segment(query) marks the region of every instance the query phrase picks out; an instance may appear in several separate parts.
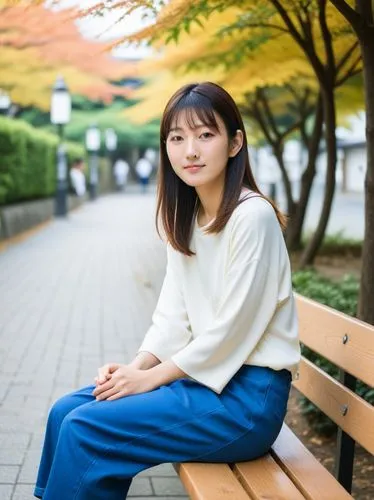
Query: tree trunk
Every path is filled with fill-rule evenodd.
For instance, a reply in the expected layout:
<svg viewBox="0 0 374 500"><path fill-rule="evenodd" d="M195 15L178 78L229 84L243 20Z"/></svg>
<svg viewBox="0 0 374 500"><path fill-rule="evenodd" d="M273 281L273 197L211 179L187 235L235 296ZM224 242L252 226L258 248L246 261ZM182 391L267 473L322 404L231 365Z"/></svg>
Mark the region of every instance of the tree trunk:
<svg viewBox="0 0 374 500"><path fill-rule="evenodd" d="M316 161L320 142L322 134L323 118L323 114L322 99L320 95L317 101L314 126L312 135L308 147L308 163L301 179L301 187L299 200L295 207L295 211L293 216L289 222L286 233L286 242L289 251L294 251L301 248L301 243L303 227L311 190L316 171Z"/></svg>
<svg viewBox="0 0 374 500"><path fill-rule="evenodd" d="M360 295L358 311L358 317L364 321L374 325L374 224L374 100L372 94L374 87L374 28L370 27L365 30L365 36L360 40L363 58L366 112L366 131L367 153L367 169L365 181L365 232L362 257L362 267L360 287Z"/></svg>
<svg viewBox="0 0 374 500"><path fill-rule="evenodd" d="M301 257L300 265L302 268L312 264L323 241L331 210L336 184L335 176L337 156L337 144L335 132L336 126L336 110L335 106L333 85L327 85L322 89L323 107L323 111L325 126L325 132L327 156L326 183L322 210L320 218L316 229L313 235Z"/></svg>
<svg viewBox="0 0 374 500"><path fill-rule="evenodd" d="M294 214L295 204L293 199L291 183L284 163L283 152L283 145L273 146L273 151L275 158L276 158L281 171L283 183L285 190L287 202L287 211L290 218Z"/></svg>

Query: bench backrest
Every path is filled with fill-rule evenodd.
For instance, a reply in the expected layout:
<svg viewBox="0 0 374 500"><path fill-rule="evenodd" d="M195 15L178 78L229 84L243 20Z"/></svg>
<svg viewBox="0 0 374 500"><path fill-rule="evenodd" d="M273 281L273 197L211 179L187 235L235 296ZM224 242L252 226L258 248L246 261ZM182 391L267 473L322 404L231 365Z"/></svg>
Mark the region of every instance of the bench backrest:
<svg viewBox="0 0 374 500"><path fill-rule="evenodd" d="M346 372L370 386L374 387L374 327L328 307L296 294L301 342L314 351L326 358ZM300 367L298 380L294 381L294 386L336 423L341 429L372 454L374 454L374 407L365 401L351 390L303 357Z"/></svg>

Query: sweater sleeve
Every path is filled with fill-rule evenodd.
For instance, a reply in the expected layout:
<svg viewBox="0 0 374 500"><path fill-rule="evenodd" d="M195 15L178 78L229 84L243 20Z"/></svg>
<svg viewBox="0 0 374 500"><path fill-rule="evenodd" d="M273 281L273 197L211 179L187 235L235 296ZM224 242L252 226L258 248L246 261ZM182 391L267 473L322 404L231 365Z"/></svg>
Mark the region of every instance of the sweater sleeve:
<svg viewBox="0 0 374 500"><path fill-rule="evenodd" d="M171 358L177 366L195 380L219 393L254 350L263 335L277 308L278 287L280 268L279 259L280 247L283 243L283 236L273 208L264 200L257 200L252 211L238 209L239 214L233 225L230 244L230 256L225 275L224 293L220 301L211 325L179 352Z"/></svg>
<svg viewBox="0 0 374 500"><path fill-rule="evenodd" d="M174 354L184 348L190 340L191 336L191 332L183 295L178 277L174 260L173 250L167 244L167 268L157 305L152 317L152 324L148 330L138 352L143 351L150 352L162 361L169 359Z"/></svg>

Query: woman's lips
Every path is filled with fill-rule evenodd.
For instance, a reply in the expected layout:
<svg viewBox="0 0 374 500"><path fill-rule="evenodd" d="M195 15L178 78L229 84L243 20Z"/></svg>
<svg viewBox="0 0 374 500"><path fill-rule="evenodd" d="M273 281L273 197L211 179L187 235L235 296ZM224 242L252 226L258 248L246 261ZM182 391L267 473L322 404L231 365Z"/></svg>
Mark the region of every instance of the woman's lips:
<svg viewBox="0 0 374 500"><path fill-rule="evenodd" d="M184 170L188 170L187 171L192 173L197 172L202 168L205 166L203 165L191 165L184 167Z"/></svg>

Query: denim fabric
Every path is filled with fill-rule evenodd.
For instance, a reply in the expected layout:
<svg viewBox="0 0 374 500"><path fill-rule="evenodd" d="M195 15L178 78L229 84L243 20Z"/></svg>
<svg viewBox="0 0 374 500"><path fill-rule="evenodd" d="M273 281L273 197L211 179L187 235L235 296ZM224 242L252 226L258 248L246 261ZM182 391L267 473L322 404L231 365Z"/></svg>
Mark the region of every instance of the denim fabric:
<svg viewBox="0 0 374 500"><path fill-rule="evenodd" d="M265 454L269 449L279 433L285 416L292 375L287 370L277 371L267 368L244 365L235 375L220 395L190 379L181 379L151 392L127 397L113 401L96 401L92 394L94 387L90 386L63 397L55 403L49 414L42 456L34 495L45 500L123 500L126 496L133 477L141 471L161 463L193 461L216 462L229 462L250 460Z"/></svg>

